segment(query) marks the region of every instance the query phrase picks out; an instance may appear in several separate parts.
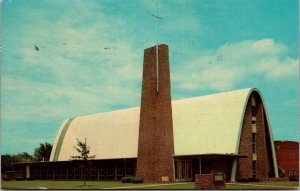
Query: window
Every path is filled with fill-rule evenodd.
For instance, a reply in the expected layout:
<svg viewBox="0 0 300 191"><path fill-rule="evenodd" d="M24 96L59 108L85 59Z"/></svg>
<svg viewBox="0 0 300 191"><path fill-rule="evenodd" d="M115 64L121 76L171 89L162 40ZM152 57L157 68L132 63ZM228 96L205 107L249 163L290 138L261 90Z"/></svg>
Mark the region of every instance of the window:
<svg viewBox="0 0 300 191"><path fill-rule="evenodd" d="M257 110L255 106L252 106L252 116L256 116L257 112Z"/></svg>
<svg viewBox="0 0 300 191"><path fill-rule="evenodd" d="M256 100L254 96L252 96L251 99L251 104L252 106L256 106Z"/></svg>
<svg viewBox="0 0 300 191"><path fill-rule="evenodd" d="M176 160L175 163L175 175L176 181L191 181L192 179L192 161L190 160Z"/></svg>
<svg viewBox="0 0 300 191"><path fill-rule="evenodd" d="M175 161L175 178L179 180L181 179L181 172L182 170L181 165L181 161Z"/></svg>
<svg viewBox="0 0 300 191"><path fill-rule="evenodd" d="M253 178L256 178L256 161L252 161L252 166Z"/></svg>
<svg viewBox="0 0 300 191"><path fill-rule="evenodd" d="M252 133L256 133L256 127L257 129L256 121L254 120L252 120Z"/></svg>
<svg viewBox="0 0 300 191"><path fill-rule="evenodd" d="M256 151L256 133L252 133L252 153L254 153L255 155Z"/></svg>

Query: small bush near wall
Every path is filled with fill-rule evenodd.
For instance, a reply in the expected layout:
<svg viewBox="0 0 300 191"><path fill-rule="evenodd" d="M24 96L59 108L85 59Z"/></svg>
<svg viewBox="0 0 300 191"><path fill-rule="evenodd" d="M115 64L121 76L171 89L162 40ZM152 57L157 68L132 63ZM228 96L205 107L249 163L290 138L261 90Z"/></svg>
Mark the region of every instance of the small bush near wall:
<svg viewBox="0 0 300 191"><path fill-rule="evenodd" d="M297 176L291 176L290 178L289 176L289 181L299 181L299 177Z"/></svg>
<svg viewBox="0 0 300 191"><path fill-rule="evenodd" d="M134 177L122 177L121 181L123 182L121 183L130 183Z"/></svg>
<svg viewBox="0 0 300 191"><path fill-rule="evenodd" d="M258 178L248 178L248 181L251 182L260 182L260 179Z"/></svg>
<svg viewBox="0 0 300 191"><path fill-rule="evenodd" d="M237 182L248 183L249 182L248 179L238 179Z"/></svg>
<svg viewBox="0 0 300 191"><path fill-rule="evenodd" d="M26 179L23 177L16 177L16 181L21 181Z"/></svg>
<svg viewBox="0 0 300 191"><path fill-rule="evenodd" d="M246 179L241 179L237 180L237 182L241 182L245 183L252 182L260 182L260 179L258 178L244 178Z"/></svg>
<svg viewBox="0 0 300 191"><path fill-rule="evenodd" d="M136 177L123 177L122 179L122 183L143 183L144 182L142 178Z"/></svg>

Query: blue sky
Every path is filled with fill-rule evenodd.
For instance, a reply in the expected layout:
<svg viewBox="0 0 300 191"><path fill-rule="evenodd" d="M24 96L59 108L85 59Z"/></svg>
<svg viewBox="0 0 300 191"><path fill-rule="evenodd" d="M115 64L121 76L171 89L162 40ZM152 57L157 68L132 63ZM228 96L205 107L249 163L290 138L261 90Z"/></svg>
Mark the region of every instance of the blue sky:
<svg viewBox="0 0 300 191"><path fill-rule="evenodd" d="M44 141L52 143L63 120L70 117L138 106L140 102L143 56L143 50L156 44L155 19L151 15L156 13L156 1L142 0L87 0L2 0L2 11L1 126L2 153L33 152L34 148ZM298 54L298 0L159 0L159 15L164 18L158 22L158 42L169 45L171 74L172 100L250 87L257 87L262 92L269 115L274 138L278 140L298 140L299 133L298 124L298 81L299 77ZM38 47L39 51L35 50L34 46Z"/></svg>

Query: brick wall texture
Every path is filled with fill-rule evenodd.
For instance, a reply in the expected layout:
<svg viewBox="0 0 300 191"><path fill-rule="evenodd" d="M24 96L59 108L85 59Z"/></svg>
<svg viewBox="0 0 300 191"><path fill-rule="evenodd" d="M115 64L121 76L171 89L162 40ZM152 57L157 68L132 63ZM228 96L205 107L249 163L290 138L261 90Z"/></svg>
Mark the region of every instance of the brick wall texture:
<svg viewBox="0 0 300 191"><path fill-rule="evenodd" d="M201 173L204 174L208 174L213 170L216 172L222 172L227 175L225 180L228 181L230 181L231 170L232 170L233 159L228 157L218 157L216 158L210 157L208 158L202 158L201 161L202 166L201 169Z"/></svg>
<svg viewBox="0 0 300 191"><path fill-rule="evenodd" d="M223 177L222 180L218 179L219 180L214 180L215 178L215 171L212 170L210 174L196 174L195 177L195 189L218 189L225 188L226 176L225 174L220 175Z"/></svg>
<svg viewBox="0 0 300 191"><path fill-rule="evenodd" d="M213 180L213 174L198 174L196 175L195 176L195 189L212 189L214 187Z"/></svg>
<svg viewBox="0 0 300 191"><path fill-rule="evenodd" d="M274 177L274 171L272 157L271 149L271 145L265 113L263 104L259 95L256 92L252 93L248 102L246 108L241 135L240 142L239 150L239 154L245 155L249 156L247 158L243 158L238 160L238 168L237 179L245 179L254 177L258 178L262 180L266 180L269 175ZM256 160L254 156L253 158L252 131L253 116L256 116L256 131L255 135L256 139L255 143L256 151L253 155L256 155ZM251 100L253 96L256 99L255 114L253 115L252 110L252 105ZM256 161L255 168L255 173L253 167L253 161Z"/></svg>
<svg viewBox="0 0 300 191"><path fill-rule="evenodd" d="M163 177L169 177L169 181L174 181L173 172L173 165L174 143L173 133L172 114L170 84L170 76L168 46L163 44L158 46L158 70L159 90L157 93L157 81L156 58L156 47L152 47L144 50L144 61L143 76L141 102L140 121L138 147L137 170L137 176L142 178L147 182L161 182Z"/></svg>
<svg viewBox="0 0 300 191"><path fill-rule="evenodd" d="M278 167L284 170L285 174L285 176L299 176L299 144L298 142L290 141L275 141L275 147L277 158L278 163Z"/></svg>
<svg viewBox="0 0 300 191"><path fill-rule="evenodd" d="M144 50L144 61L140 118L137 165L137 176L142 178L147 182L160 182L164 179L169 179L169 181L174 181L173 157L174 153L174 143L172 117L170 77L168 46L163 44L158 46L158 71L157 73L156 54L156 46ZM269 177L274 177L274 173L271 146L271 139L269 135L267 122L263 104L260 95L254 91L250 96L246 107L240 141L239 150L239 154L248 156L245 158L238 159L237 171L237 175L236 179L245 179L254 177L265 181ZM211 166L206 170L221 170L230 177L232 163L232 159L224 158L225 161L218 160L207 162ZM253 123L256 125L255 138L255 151L253 156L253 143L252 145L253 134L252 129ZM157 89L157 78L158 80L158 92ZM254 99L256 104L252 105ZM256 119L254 123L253 116ZM253 114L253 107L255 111Z"/></svg>

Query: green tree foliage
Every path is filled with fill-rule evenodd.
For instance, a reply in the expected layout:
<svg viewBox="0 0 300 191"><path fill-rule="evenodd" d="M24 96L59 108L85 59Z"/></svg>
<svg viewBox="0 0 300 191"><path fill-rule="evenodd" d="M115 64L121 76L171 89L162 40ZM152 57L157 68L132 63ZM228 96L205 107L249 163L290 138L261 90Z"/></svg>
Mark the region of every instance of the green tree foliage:
<svg viewBox="0 0 300 191"><path fill-rule="evenodd" d="M14 170L13 168L13 164L17 163L26 162L32 162L34 161L34 157L29 154L25 152L23 152L15 155L11 155L7 154L1 155L1 172L10 171Z"/></svg>
<svg viewBox="0 0 300 191"><path fill-rule="evenodd" d="M39 147L36 148L34 152L34 156L37 161L49 161L51 153L52 148L52 144L46 142L44 143L40 143Z"/></svg>
<svg viewBox="0 0 300 191"><path fill-rule="evenodd" d="M89 160L94 159L95 155L91 156L89 156L90 151L90 147L88 146L86 142L86 137L84 142L81 142L78 138L77 141L77 145L78 147L73 146L80 155L75 156L71 156L72 159L77 160Z"/></svg>
<svg viewBox="0 0 300 191"><path fill-rule="evenodd" d="M5 155L1 155L1 172L10 171L12 170L12 164L17 163L18 161L16 155L15 155L3 154Z"/></svg>
<svg viewBox="0 0 300 191"><path fill-rule="evenodd" d="M91 156L89 156L90 151L90 147L88 146L86 142L86 137L84 141L85 142L83 142L78 139L77 140L77 147L73 146L79 154L80 155L72 156L71 155L71 159L78 161L82 161L78 164L81 164L76 168L83 171L83 174L84 186L86 186L86 174L87 170L93 169L92 163L88 161L95 158L95 155Z"/></svg>
<svg viewBox="0 0 300 191"><path fill-rule="evenodd" d="M18 161L21 162L33 162L34 161L34 157L26 152L23 152L16 155Z"/></svg>
<svg viewBox="0 0 300 191"><path fill-rule="evenodd" d="M33 156L31 155L26 152L22 152L17 154L7 154L1 155L1 172L10 171L14 170L12 166L16 163L28 162L26 163L33 162L38 162L43 160L44 158L44 161L49 161L50 156L52 148L52 145L46 142L44 143L40 143L39 147L36 148Z"/></svg>

